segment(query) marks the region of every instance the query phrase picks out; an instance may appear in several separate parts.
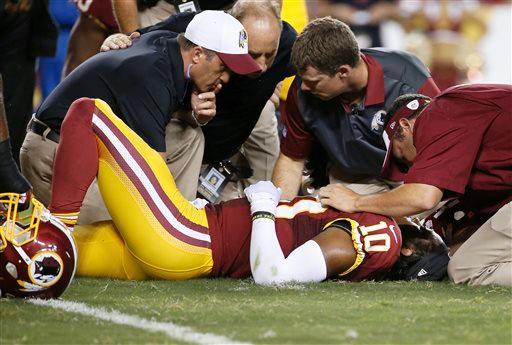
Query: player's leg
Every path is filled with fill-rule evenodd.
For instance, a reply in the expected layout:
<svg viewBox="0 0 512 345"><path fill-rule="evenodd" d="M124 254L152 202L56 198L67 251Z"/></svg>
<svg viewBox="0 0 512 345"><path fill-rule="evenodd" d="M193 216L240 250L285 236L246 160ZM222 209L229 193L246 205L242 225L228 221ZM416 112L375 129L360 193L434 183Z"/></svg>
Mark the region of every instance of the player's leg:
<svg viewBox="0 0 512 345"><path fill-rule="evenodd" d="M211 243L205 211L196 209L180 193L164 161L158 152L152 149L137 135L113 114L106 103L96 100L96 110L93 119L93 128L99 140L99 161L98 182L105 201L115 223L131 251L140 262L145 272L154 277L173 279L184 279L208 275L212 268ZM119 191L123 191L122 197L119 196Z"/></svg>
<svg viewBox="0 0 512 345"><path fill-rule="evenodd" d="M33 193L44 205L49 205L51 197L51 188L53 176L53 167L54 159L58 144L38 134L28 131L20 151L20 159L22 174L31 182ZM96 182L91 184L80 209L80 215L78 220L78 224L90 224L99 221L110 220L111 218L102 199Z"/></svg>
<svg viewBox="0 0 512 345"><path fill-rule="evenodd" d="M50 209L54 212L77 212L86 190L97 172L99 187L113 220L131 252L138 261L145 272L153 277L169 279L184 279L208 275L212 266L210 240L205 211L197 209L181 196L163 159L117 117L112 112L105 102L82 99L73 104L64 121L61 133L61 142L56 158L52 202ZM73 165L73 161L79 153L81 157L81 166L77 170ZM67 136L72 132L72 138Z"/></svg>
<svg viewBox="0 0 512 345"><path fill-rule="evenodd" d="M87 191L97 174L98 170L98 152L96 138L91 126L93 113L95 108L94 99L83 98L74 102L70 107L62 124L59 143L55 157L52 187L51 200L48 209L68 226L75 226L79 212Z"/></svg>
<svg viewBox="0 0 512 345"><path fill-rule="evenodd" d="M98 153L95 135L92 130L92 115L94 107L94 100L83 99L73 104L69 111L69 115L62 125L60 145L55 160L54 196L49 209L68 225L74 225L87 190L97 174L98 164ZM73 234L80 254L78 258L77 274L82 276L105 277L124 279L143 279L145 275L136 261L127 249L125 243L111 222L104 222L90 225L76 227Z"/></svg>
<svg viewBox="0 0 512 345"><path fill-rule="evenodd" d="M452 257L448 266L448 273L451 279L456 283L468 283L471 285L482 285L495 284L508 286L512 286L512 203L508 203L499 210L485 223L465 242L461 246Z"/></svg>
<svg viewBox="0 0 512 345"><path fill-rule="evenodd" d="M119 279L142 280L148 277L141 268L138 262L129 251L123 239L111 221L107 221L88 225L80 225L75 228L73 235L79 252L77 270L77 275L81 276L114 278Z"/></svg>

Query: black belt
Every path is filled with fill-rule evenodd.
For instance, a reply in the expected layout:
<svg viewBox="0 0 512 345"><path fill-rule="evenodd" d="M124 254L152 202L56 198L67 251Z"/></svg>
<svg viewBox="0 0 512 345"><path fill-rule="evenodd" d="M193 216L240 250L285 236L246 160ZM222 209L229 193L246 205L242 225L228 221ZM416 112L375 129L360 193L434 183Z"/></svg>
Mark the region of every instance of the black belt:
<svg viewBox="0 0 512 345"><path fill-rule="evenodd" d="M39 122L36 122L33 117L28 124L28 129L32 132L50 140L56 143L59 143L60 137L55 131L51 130L48 126L43 123Z"/></svg>

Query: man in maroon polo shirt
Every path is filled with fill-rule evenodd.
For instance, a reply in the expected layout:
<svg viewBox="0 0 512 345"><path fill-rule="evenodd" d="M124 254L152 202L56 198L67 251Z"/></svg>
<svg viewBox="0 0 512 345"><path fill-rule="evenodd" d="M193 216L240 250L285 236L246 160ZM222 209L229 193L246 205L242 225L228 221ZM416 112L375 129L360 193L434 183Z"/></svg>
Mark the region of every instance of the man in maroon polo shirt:
<svg viewBox="0 0 512 345"><path fill-rule="evenodd" d="M383 177L395 178L399 169L406 172L403 185L389 192L364 196L356 194L340 185L331 185L320 190L321 203L348 212L366 211L395 217L413 215L433 208L443 199L455 197L472 213L473 224L479 228L459 248L451 247L452 257L447 272L456 283L465 282L476 285L493 284L512 286L512 141L510 137L512 132L512 85L475 84L458 86L448 89L432 100L422 95L405 95L397 99L388 113L389 119L383 136L388 145L388 153L383 169Z"/></svg>
<svg viewBox="0 0 512 345"><path fill-rule="evenodd" d="M297 67L298 75L289 91L282 119L284 126L282 134L281 151L274 170L272 179L275 185L281 188L283 198L291 199L298 194L306 159L327 162L330 182L342 182L350 188L363 194L389 190L387 183L380 178L380 172L386 151L382 136L385 111L398 96L407 93L421 93L432 97L438 94L439 90L433 81L427 68L417 57L405 52L382 48L359 49L355 36L347 25L338 20L327 17L317 19L309 23L297 39L292 49L292 63ZM318 159L325 155L326 159Z"/></svg>

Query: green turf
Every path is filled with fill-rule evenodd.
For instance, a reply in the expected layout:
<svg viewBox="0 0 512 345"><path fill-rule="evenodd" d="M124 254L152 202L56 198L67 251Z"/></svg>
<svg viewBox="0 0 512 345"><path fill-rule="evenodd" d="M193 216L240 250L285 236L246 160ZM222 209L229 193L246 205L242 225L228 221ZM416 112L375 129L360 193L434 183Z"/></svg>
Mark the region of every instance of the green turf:
<svg viewBox="0 0 512 345"><path fill-rule="evenodd" d="M512 289L499 287L472 287L455 285L447 282L435 283L402 282L362 283L331 282L311 285L292 285L277 288L256 286L250 281L220 280L198 280L182 282L153 281L149 282L128 282L108 280L76 279L62 298L158 321L190 326L197 332L209 332L245 342L273 344L291 343L312 344L446 344L512 344ZM161 343L177 343L162 333L153 333L31 304L20 300L4 299L0 301L0 344L36 344L58 343L62 344Z"/></svg>

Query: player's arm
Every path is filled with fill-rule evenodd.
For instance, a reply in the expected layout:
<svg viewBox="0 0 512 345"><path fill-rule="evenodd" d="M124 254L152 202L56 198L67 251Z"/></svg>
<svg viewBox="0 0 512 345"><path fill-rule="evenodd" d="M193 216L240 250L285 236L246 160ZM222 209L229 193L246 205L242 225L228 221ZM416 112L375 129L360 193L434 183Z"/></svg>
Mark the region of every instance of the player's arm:
<svg viewBox="0 0 512 345"><path fill-rule="evenodd" d="M140 27L140 23L138 14L137 1L135 0L111 0L112 2L115 17L121 32L124 33L130 33L136 30Z"/></svg>
<svg viewBox="0 0 512 345"><path fill-rule="evenodd" d="M285 258L278 240L275 227L275 212L279 197L279 190L268 181L262 181L247 188L245 192L251 204L251 211L253 218L250 249L250 261L253 278L257 284L267 285L291 282L320 282L329 277L338 275L353 269L357 258L357 253L354 247L351 236L353 224L350 220L339 220L331 224L322 232L314 238L306 242L293 251Z"/></svg>
<svg viewBox="0 0 512 345"><path fill-rule="evenodd" d="M317 243L321 250L324 258L327 272L327 277L333 277L348 271L353 266L356 261L357 255L352 239L350 226L343 226L343 229L339 226L330 226L311 240ZM309 258L305 256L304 260L309 260Z"/></svg>
<svg viewBox="0 0 512 345"><path fill-rule="evenodd" d="M308 241L296 249L285 258L278 240L275 228L275 214L280 195L280 191L270 181L262 181L246 188L245 192L251 204L251 212L253 219L250 249L250 261L252 274L256 283L264 285L279 284L289 282L320 282L327 278L329 274L338 270L340 266L348 266L353 263L343 264L332 255L333 251L328 247L324 248L329 256L328 266L320 245L329 242L328 237L337 235L329 230L329 234L315 240ZM345 240L341 236L340 241Z"/></svg>
<svg viewBox="0 0 512 345"><path fill-rule="evenodd" d="M287 156L281 152L277 160L273 171L272 180L273 183L282 190L282 198L286 200L290 200L297 196L302 180L302 175L305 164L305 159L294 159Z"/></svg>

